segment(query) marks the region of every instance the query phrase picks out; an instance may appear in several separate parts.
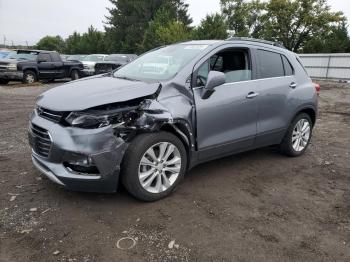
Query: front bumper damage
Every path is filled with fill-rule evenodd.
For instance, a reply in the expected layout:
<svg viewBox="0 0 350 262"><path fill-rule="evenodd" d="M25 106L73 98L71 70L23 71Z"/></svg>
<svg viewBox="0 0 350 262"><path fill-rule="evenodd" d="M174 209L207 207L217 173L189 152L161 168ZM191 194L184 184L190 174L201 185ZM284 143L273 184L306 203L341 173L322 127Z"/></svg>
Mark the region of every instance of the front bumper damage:
<svg viewBox="0 0 350 262"><path fill-rule="evenodd" d="M32 148L32 160L35 167L52 181L70 190L92 192L115 192L117 189L120 171L120 164L125 151L128 145L122 139L115 136L112 128L108 126L103 128L95 129L85 129L68 127L64 127L58 124L45 119L37 115L35 110L31 117L30 127L28 131L29 141ZM47 130L51 140L50 149L48 155L44 156L37 153L35 147L38 138L35 132L32 128L33 124L36 127ZM93 174L74 171L66 164L73 160L83 158L89 158L98 171Z"/></svg>
<svg viewBox="0 0 350 262"><path fill-rule="evenodd" d="M93 192L116 192L120 174L120 166L127 147L134 137L141 133L157 132L162 129L175 132L190 150L194 150L194 138L189 119L192 114L192 105L182 96L172 97L171 102L167 101L166 108L157 98L161 88L161 84L154 94L120 103L108 104L95 108L85 109L84 114L104 115L108 112L113 112L113 121L107 126L89 129L69 126L49 120L42 113L40 105L39 110L34 110L30 120L29 129L29 141L33 150L32 157L33 162L37 169L53 181L71 190ZM82 156L95 166L97 172L86 172L72 168L67 162L81 161ZM41 141L34 141L43 131L46 135L46 140L50 140L50 146L46 145L44 152L50 151L45 157L36 145L41 145ZM172 112L181 105L178 116L174 118Z"/></svg>

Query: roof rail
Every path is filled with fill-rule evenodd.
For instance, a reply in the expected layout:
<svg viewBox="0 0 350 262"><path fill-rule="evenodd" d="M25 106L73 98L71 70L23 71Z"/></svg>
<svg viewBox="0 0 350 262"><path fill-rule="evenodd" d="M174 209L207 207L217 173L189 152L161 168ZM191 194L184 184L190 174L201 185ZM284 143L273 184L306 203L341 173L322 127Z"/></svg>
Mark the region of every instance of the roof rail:
<svg viewBox="0 0 350 262"><path fill-rule="evenodd" d="M286 49L286 47L280 42L269 41L265 40L252 38L246 37L231 37L225 40L230 41L247 41L260 43L267 44L282 48Z"/></svg>

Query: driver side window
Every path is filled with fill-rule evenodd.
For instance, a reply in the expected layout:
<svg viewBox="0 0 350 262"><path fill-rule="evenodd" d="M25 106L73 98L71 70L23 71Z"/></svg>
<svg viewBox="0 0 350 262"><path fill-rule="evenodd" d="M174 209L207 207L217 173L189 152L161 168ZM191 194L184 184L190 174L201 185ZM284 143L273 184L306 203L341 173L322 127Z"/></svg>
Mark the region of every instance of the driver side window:
<svg viewBox="0 0 350 262"><path fill-rule="evenodd" d="M223 72L226 77L226 83L230 83L251 80L252 75L251 66L248 50L232 49L226 49L216 54L211 57L200 66L197 72L196 81L196 86L199 87L206 85L208 75L210 71L216 71Z"/></svg>

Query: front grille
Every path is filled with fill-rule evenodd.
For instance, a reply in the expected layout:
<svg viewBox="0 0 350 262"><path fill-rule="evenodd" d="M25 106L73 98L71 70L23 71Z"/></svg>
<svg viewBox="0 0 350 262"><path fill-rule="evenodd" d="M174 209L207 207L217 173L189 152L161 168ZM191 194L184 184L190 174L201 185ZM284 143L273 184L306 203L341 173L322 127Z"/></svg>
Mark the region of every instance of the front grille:
<svg viewBox="0 0 350 262"><path fill-rule="evenodd" d="M39 155L44 157L48 157L49 155L52 143L51 138L48 131L47 130L36 125L31 123L30 126L30 131L32 135L32 137L30 143L35 153Z"/></svg>
<svg viewBox="0 0 350 262"><path fill-rule="evenodd" d="M54 123L59 123L62 119L64 114L63 112L55 111L47 109L41 107L37 107L36 110L37 114L42 117L51 121L56 122Z"/></svg>

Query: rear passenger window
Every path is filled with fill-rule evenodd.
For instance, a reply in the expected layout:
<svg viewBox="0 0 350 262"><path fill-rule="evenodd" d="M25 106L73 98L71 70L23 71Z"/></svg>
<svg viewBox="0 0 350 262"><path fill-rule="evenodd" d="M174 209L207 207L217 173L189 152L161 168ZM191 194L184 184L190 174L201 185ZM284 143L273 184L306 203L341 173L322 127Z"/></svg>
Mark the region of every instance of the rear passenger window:
<svg viewBox="0 0 350 262"><path fill-rule="evenodd" d="M51 55L52 61L57 62L61 61L61 60L60 56L56 53L51 53Z"/></svg>
<svg viewBox="0 0 350 262"><path fill-rule="evenodd" d="M49 54L47 53L40 53L38 56L38 60L44 62L51 62L51 58Z"/></svg>
<svg viewBox="0 0 350 262"><path fill-rule="evenodd" d="M292 66L287 58L283 55L282 54L282 58L284 67L285 74L286 76L290 76L294 74L294 71Z"/></svg>
<svg viewBox="0 0 350 262"><path fill-rule="evenodd" d="M260 75L260 78L266 78L279 77L284 76L284 69L282 61L281 56L280 54L268 51L262 50L258 50L258 58L259 62L258 63Z"/></svg>

